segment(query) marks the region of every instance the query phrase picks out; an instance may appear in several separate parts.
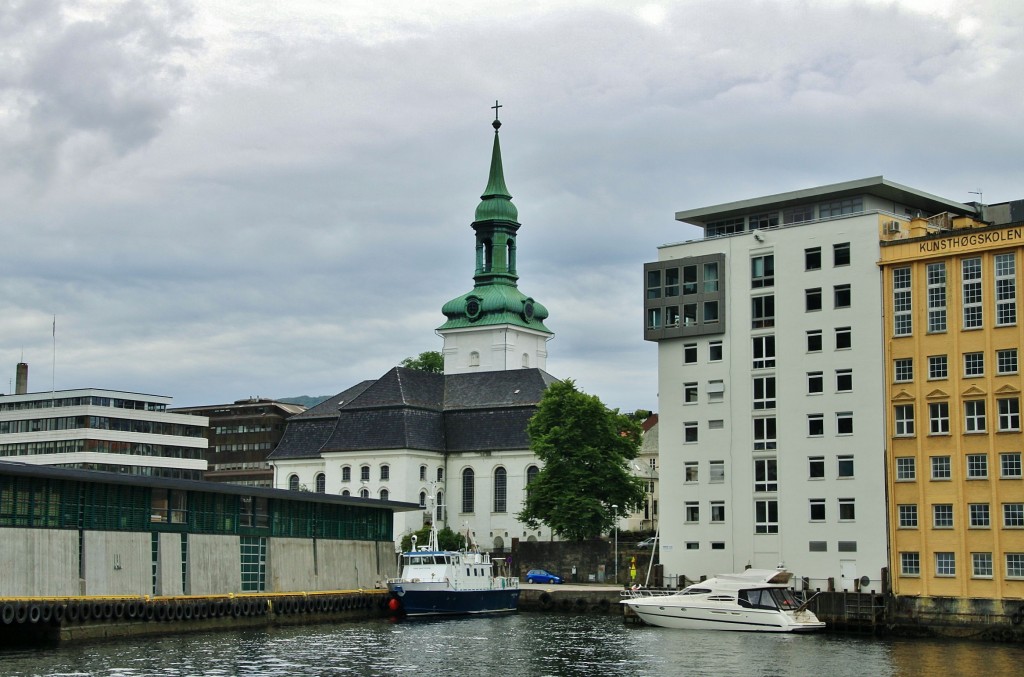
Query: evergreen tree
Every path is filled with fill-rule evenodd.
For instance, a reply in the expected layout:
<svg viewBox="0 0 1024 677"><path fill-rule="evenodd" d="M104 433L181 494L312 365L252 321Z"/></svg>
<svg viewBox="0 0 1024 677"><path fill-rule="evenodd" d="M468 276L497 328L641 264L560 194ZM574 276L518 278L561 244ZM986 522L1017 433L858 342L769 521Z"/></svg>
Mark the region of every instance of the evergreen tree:
<svg viewBox="0 0 1024 677"><path fill-rule="evenodd" d="M531 449L545 465L528 486L524 509L516 516L534 530L543 522L562 538L580 540L598 537L613 528L616 513L622 515L640 509L645 498L643 480L632 474L629 462L638 455L641 436L640 424L628 415L606 408L599 398L577 390L573 381L567 380L549 385L527 428Z"/></svg>

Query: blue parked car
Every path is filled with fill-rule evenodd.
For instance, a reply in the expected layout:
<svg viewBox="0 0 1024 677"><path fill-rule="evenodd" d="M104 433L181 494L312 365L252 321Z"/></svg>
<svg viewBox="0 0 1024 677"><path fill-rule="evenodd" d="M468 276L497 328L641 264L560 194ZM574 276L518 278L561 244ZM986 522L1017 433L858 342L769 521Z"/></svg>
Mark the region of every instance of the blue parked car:
<svg viewBox="0 0 1024 677"><path fill-rule="evenodd" d="M541 584L545 583L550 584L560 584L564 581L562 578L545 570L539 569L527 571L526 577L526 581L530 583Z"/></svg>

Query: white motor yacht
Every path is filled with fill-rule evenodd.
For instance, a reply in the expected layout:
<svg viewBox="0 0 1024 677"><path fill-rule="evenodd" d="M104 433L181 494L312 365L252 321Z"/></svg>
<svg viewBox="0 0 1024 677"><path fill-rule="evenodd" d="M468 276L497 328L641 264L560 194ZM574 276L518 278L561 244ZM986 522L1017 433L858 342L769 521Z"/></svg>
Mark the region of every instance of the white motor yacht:
<svg viewBox="0 0 1024 677"><path fill-rule="evenodd" d="M694 584L674 593L649 592L644 589L636 589L625 592L621 603L629 607L647 624L678 629L699 629L768 632L805 632L823 629L825 625L794 594L788 585L793 575L789 571L749 569L737 574L725 574Z"/></svg>

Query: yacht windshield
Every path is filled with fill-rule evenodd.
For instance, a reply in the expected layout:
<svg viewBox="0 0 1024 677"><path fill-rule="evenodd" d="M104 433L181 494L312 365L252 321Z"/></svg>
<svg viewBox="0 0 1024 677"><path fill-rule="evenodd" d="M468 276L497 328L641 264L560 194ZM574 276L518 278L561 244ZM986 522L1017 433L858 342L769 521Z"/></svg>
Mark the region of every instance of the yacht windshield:
<svg viewBox="0 0 1024 677"><path fill-rule="evenodd" d="M793 610L800 606L800 602L791 590L779 588L758 589L740 590L738 597L741 606L763 609L772 609Z"/></svg>

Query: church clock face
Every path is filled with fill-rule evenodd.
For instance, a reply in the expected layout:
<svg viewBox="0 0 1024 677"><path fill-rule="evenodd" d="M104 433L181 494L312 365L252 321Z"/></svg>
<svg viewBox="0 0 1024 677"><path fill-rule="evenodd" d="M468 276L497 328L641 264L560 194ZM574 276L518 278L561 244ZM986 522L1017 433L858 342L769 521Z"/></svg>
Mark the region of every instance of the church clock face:
<svg viewBox="0 0 1024 677"><path fill-rule="evenodd" d="M478 298L468 298L466 304L466 310L467 316L471 319L476 319L480 314L480 303Z"/></svg>

